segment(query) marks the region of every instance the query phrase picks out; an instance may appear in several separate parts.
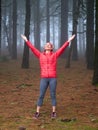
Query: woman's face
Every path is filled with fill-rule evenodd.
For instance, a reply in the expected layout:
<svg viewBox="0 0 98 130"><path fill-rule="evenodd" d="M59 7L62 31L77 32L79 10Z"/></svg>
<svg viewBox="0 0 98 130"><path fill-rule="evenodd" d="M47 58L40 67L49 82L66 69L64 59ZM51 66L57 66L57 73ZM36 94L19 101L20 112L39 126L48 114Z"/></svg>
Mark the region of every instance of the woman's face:
<svg viewBox="0 0 98 130"><path fill-rule="evenodd" d="M48 42L48 43L45 44L44 49L49 51L53 50L53 45L52 44Z"/></svg>

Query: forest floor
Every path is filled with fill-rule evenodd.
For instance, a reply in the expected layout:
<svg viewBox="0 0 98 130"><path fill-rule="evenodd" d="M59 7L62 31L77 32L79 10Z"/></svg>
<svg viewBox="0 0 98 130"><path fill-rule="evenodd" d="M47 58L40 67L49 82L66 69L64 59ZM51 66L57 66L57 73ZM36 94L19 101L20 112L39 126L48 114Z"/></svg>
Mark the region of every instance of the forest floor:
<svg viewBox="0 0 98 130"><path fill-rule="evenodd" d="M71 62L71 67L69 68L65 68L65 59L59 59L58 61L57 70L58 74L57 97L57 117L54 121L50 118L51 112L51 101L49 93L49 90L47 90L44 101L44 103L41 109L41 114L39 119L35 121L32 117L36 110L36 102L38 98L39 94L39 90L40 72L38 60L34 58L35 59L30 59L30 68L28 69L23 69L21 68L21 64L22 60L11 60L4 62L0 62L0 130L19 130L19 128L23 127L27 130L82 130L98 130L98 87L95 88L92 84L93 71L91 70L87 70L86 67L85 61L83 61Z"/></svg>

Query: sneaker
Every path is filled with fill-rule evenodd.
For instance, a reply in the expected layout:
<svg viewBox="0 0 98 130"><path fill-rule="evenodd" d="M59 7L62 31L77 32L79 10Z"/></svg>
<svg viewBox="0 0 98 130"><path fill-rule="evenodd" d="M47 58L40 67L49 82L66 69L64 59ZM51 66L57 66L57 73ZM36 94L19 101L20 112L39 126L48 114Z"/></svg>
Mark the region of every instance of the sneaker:
<svg viewBox="0 0 98 130"><path fill-rule="evenodd" d="M39 119L38 118L40 114L37 112L35 113L33 118L35 119Z"/></svg>
<svg viewBox="0 0 98 130"><path fill-rule="evenodd" d="M56 117L56 112L52 112L51 117L53 119L57 118Z"/></svg>

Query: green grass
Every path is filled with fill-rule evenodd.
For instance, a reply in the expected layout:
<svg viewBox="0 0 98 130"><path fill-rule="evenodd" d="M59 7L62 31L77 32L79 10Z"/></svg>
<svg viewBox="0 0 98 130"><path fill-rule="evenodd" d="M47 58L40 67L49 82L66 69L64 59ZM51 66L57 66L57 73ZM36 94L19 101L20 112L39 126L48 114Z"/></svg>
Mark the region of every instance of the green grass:
<svg viewBox="0 0 98 130"><path fill-rule="evenodd" d="M83 125L76 121L77 122L72 122L64 123L58 120L56 122L52 122L49 124L43 127L46 128L48 130L98 130L98 128L90 127L92 126Z"/></svg>
<svg viewBox="0 0 98 130"><path fill-rule="evenodd" d="M98 130L98 128L96 128L93 126L87 126L87 125L80 122L76 120L77 121L64 122L63 123L59 117L59 119L51 120L50 118L46 118L46 117L39 120L39 121L31 119L33 118L28 118L28 119L23 117L19 117L11 119L5 119L2 117L0 117L0 130L18 130L20 126L22 126L26 128L26 130L42 130L40 129L45 130Z"/></svg>

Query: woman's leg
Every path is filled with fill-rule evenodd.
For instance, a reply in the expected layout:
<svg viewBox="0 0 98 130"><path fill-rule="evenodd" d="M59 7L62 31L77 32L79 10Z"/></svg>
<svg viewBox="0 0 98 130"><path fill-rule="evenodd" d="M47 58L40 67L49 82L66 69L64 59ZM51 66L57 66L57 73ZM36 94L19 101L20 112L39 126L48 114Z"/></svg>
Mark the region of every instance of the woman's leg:
<svg viewBox="0 0 98 130"><path fill-rule="evenodd" d="M37 103L37 107L36 112L34 116L34 119L37 119L39 117L40 109L41 105L42 107L44 97L47 89L48 88L48 84L47 79L43 78L42 78L40 82L40 95Z"/></svg>
<svg viewBox="0 0 98 130"><path fill-rule="evenodd" d="M48 87L48 82L46 78L42 78L40 82L40 94L37 104L37 112L41 111L40 110L41 105L42 107L44 97L47 89Z"/></svg>
<svg viewBox="0 0 98 130"><path fill-rule="evenodd" d="M57 79L55 78L51 78L49 82L50 94L52 102L52 112L55 112L56 110L56 91L57 83Z"/></svg>

